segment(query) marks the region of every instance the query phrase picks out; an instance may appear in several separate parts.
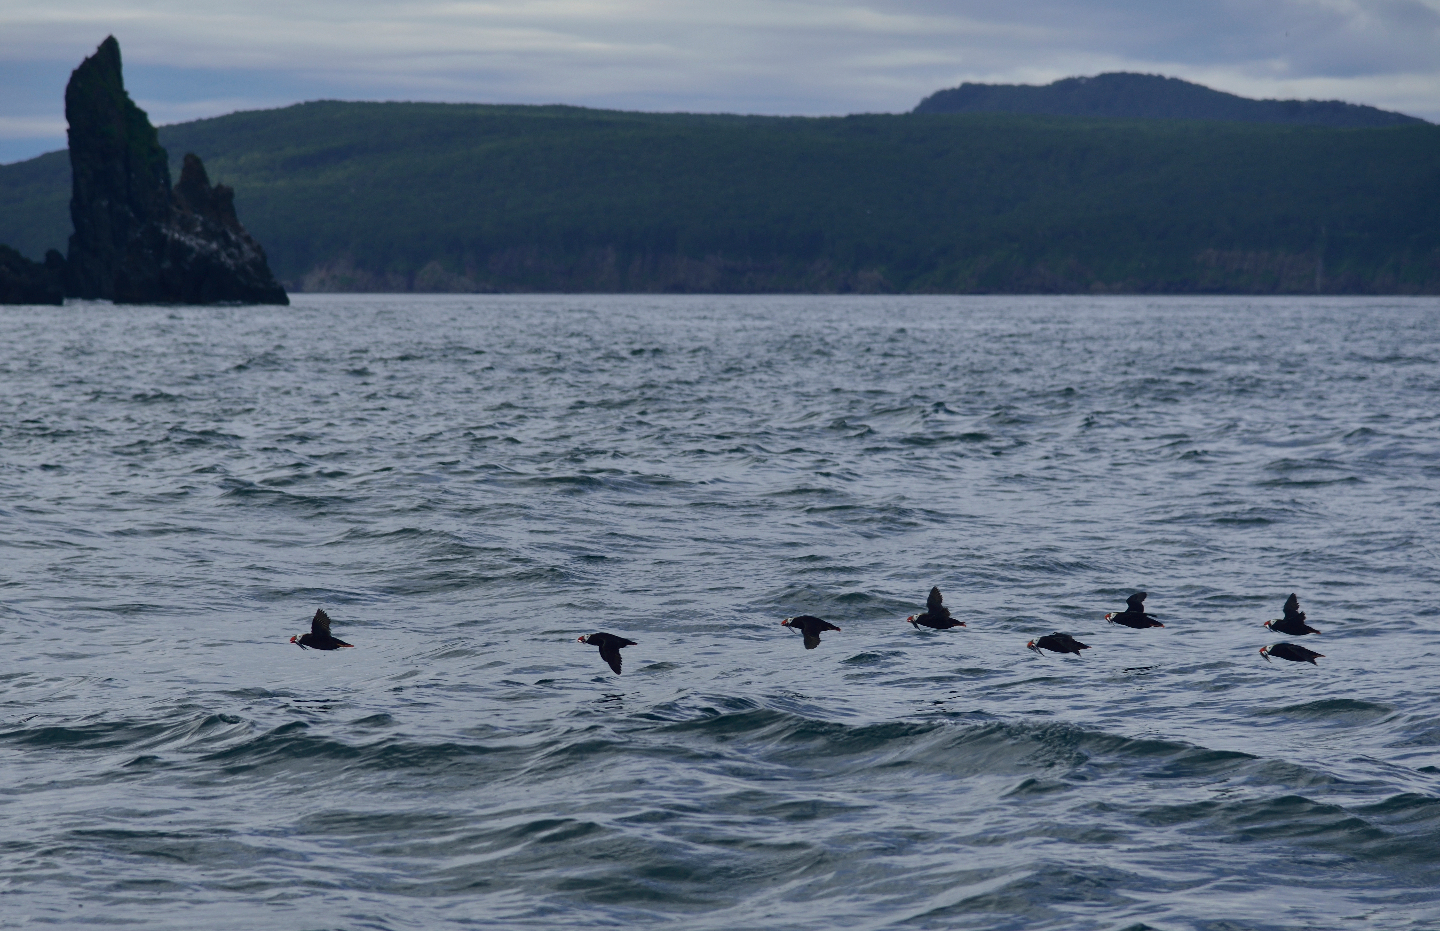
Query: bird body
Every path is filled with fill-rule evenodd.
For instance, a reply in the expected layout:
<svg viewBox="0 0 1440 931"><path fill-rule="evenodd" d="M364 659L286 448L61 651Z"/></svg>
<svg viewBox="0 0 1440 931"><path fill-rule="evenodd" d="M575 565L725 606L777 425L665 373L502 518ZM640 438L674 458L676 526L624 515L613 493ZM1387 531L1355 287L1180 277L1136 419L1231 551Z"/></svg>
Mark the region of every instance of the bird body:
<svg viewBox="0 0 1440 931"><path fill-rule="evenodd" d="M1027 648L1041 655L1042 649L1058 653L1073 653L1080 657L1080 651L1091 647L1080 642L1067 633L1055 632L1027 643Z"/></svg>
<svg viewBox="0 0 1440 931"><path fill-rule="evenodd" d="M820 633L829 630L838 631L842 629L837 626L833 625L817 617L806 615L785 618L780 624L802 632L805 649L815 649L820 643Z"/></svg>
<svg viewBox="0 0 1440 931"><path fill-rule="evenodd" d="M1298 598L1296 594L1292 593L1284 604L1283 611L1283 618L1265 622L1264 626L1273 631L1292 636L1302 636L1308 634L1320 634L1318 630L1305 624L1306 614L1299 610Z"/></svg>
<svg viewBox="0 0 1440 931"><path fill-rule="evenodd" d="M1141 629L1165 626L1153 616L1144 611L1144 602L1147 596L1147 592L1138 592L1127 598L1127 607L1126 611L1109 613L1104 616L1106 621L1135 629Z"/></svg>
<svg viewBox="0 0 1440 931"><path fill-rule="evenodd" d="M953 620L948 609L943 604L943 599L940 591L937 586L932 588L927 599L927 609L925 613L911 616L905 619L917 629L921 626L939 630L945 630L961 626L965 626L964 622Z"/></svg>
<svg viewBox="0 0 1440 931"><path fill-rule="evenodd" d="M622 659L620 651L622 647L637 645L635 641L604 632L597 632L592 634L579 636L576 641L597 646L601 657L606 661L615 674L621 674L622 668Z"/></svg>
<svg viewBox="0 0 1440 931"><path fill-rule="evenodd" d="M311 631L302 635L290 637L290 642L299 646L303 649L308 648L320 650L332 650L353 647L353 645L332 636L330 630L331 620L323 609L318 609L312 620Z"/></svg>
<svg viewBox="0 0 1440 931"><path fill-rule="evenodd" d="M1283 642L1259 649L1260 654L1268 660L1272 656L1295 662L1308 662L1314 665L1317 658L1323 658L1324 655L1293 643Z"/></svg>

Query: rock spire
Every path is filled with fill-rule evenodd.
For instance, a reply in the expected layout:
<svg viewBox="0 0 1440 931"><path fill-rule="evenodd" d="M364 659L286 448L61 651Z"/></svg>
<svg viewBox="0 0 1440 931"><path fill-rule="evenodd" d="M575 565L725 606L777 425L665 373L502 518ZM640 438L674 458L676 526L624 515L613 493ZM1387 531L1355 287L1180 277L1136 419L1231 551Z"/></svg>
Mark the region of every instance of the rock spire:
<svg viewBox="0 0 1440 931"><path fill-rule="evenodd" d="M119 43L111 35L73 72L65 94L72 173L71 217L74 225L66 266L66 296L109 299L118 303L245 303L288 304L288 297L271 273L262 248L237 220L230 187L211 185L199 157L186 154L179 184L172 188L168 156L145 112L135 105L124 89Z"/></svg>

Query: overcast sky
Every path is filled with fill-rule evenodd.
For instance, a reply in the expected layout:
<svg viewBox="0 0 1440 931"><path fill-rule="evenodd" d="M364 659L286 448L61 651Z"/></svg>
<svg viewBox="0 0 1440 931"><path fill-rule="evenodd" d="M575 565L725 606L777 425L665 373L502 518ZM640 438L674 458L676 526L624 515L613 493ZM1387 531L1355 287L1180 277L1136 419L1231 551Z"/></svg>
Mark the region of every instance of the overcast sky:
<svg viewBox="0 0 1440 931"><path fill-rule="evenodd" d="M966 81L1036 83L1121 69L1175 76L1250 97L1343 99L1440 121L1440 0L834 0L227 0L0 0L0 162L11 162L64 146L63 90L71 70L110 33L120 40L129 92L158 124L321 98L571 104L641 110L819 115L910 110L925 94Z"/></svg>

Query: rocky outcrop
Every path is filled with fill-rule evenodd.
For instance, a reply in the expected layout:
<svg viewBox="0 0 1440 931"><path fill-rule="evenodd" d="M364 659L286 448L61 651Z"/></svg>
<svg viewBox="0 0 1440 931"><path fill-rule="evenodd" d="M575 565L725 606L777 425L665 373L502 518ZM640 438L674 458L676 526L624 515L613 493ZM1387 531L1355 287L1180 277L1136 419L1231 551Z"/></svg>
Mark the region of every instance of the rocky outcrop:
<svg viewBox="0 0 1440 931"><path fill-rule="evenodd" d="M211 185L199 157L186 154L179 184L172 188L167 155L145 113L133 103L124 89L119 45L112 35L73 72L65 93L72 175L71 217L74 225L66 268L66 295L74 297L111 300L118 303L244 303L287 304L289 299L270 271L263 249L237 220L231 188Z"/></svg>
<svg viewBox="0 0 1440 931"><path fill-rule="evenodd" d="M63 304L64 258L53 249L48 252L44 263L34 262L10 247L0 244L0 304Z"/></svg>

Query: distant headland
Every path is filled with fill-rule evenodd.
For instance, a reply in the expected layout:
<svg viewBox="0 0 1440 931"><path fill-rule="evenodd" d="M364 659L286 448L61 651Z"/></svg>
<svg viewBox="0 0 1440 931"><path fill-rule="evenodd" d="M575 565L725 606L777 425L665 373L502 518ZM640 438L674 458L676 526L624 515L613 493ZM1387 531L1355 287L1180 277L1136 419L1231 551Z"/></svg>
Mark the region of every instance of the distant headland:
<svg viewBox="0 0 1440 931"><path fill-rule="evenodd" d="M1043 86L970 83L937 92L923 99L912 112L917 114L974 113L980 112L1129 119L1198 120L1323 126L1334 128L1377 128L1427 122L1405 114L1334 100L1254 100L1171 77L1157 75L1117 72L1088 77L1070 77Z"/></svg>
<svg viewBox="0 0 1440 931"><path fill-rule="evenodd" d="M1307 122L1190 116L1083 115L996 112L877 114L822 118L640 113L566 107L320 101L161 127L157 140L172 153L192 152L232 185L278 279L293 291L492 292L1438 294L1440 278L1440 127L1391 113L1389 125L1344 128ZM0 168L0 239L33 258L66 243L71 158L59 152ZM1101 75L1078 86L1143 88L1233 97L1172 79Z"/></svg>

